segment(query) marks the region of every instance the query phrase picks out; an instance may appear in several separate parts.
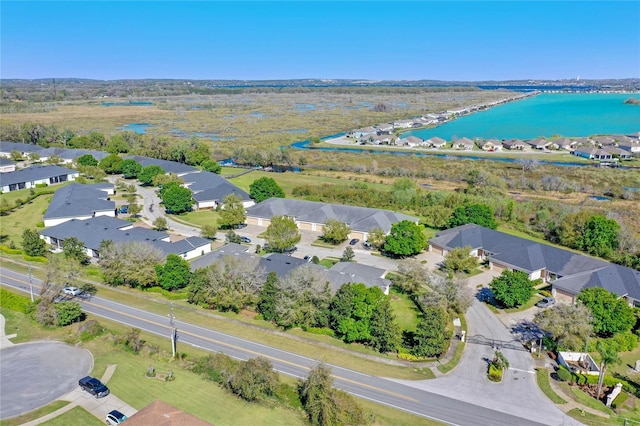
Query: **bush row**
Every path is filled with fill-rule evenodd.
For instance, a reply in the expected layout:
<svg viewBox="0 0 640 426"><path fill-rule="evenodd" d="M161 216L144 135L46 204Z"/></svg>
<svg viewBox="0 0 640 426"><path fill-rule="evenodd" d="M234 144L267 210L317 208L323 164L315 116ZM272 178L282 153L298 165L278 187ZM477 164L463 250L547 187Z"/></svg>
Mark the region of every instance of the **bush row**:
<svg viewBox="0 0 640 426"><path fill-rule="evenodd" d="M165 297L170 300L185 300L189 297L187 292L172 292L162 288L163 287L155 286L154 287L144 288L144 291L147 292L160 293Z"/></svg>
<svg viewBox="0 0 640 426"><path fill-rule="evenodd" d="M16 255L17 254L22 254L22 250L21 249L11 248L5 245L0 245L0 251L1 251L6 254Z"/></svg>

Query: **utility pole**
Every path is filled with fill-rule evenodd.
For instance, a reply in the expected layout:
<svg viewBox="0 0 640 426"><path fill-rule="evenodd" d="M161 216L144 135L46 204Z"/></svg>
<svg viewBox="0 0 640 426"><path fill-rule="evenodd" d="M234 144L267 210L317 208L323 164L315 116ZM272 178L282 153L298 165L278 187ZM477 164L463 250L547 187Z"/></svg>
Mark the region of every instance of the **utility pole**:
<svg viewBox="0 0 640 426"><path fill-rule="evenodd" d="M171 339L172 353L174 359L176 357L177 335L177 329L175 326L175 317L173 313L173 303L171 303L170 308L170 312L168 316L169 318L169 322L171 330L170 331L171 335L170 337Z"/></svg>
<svg viewBox="0 0 640 426"><path fill-rule="evenodd" d="M31 302L34 302L34 298L32 282L32 269L30 265L28 268L29 282L30 286L30 290Z"/></svg>

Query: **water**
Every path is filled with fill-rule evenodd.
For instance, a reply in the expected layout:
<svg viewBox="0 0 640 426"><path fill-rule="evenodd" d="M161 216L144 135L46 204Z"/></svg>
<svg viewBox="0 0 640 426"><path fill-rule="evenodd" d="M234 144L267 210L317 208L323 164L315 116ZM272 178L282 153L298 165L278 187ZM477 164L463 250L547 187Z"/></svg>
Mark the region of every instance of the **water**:
<svg viewBox="0 0 640 426"><path fill-rule="evenodd" d="M146 123L129 123L124 125L116 128L119 130L126 131L132 131L138 134L145 134L147 130L151 127L152 127L152 124Z"/></svg>
<svg viewBox="0 0 640 426"><path fill-rule="evenodd" d="M132 101L130 102L102 102L101 105L106 107L113 106L149 106L153 105L153 102L149 101Z"/></svg>
<svg viewBox="0 0 640 426"><path fill-rule="evenodd" d="M602 196L589 196L588 198L593 200L600 201L611 201L611 198Z"/></svg>
<svg viewBox="0 0 640 426"><path fill-rule="evenodd" d="M412 135L425 139L436 136L451 141L454 137L510 139L532 139L557 135L565 137L583 137L600 134L629 134L640 130L640 106L624 104L625 99L640 96L636 94L603 94L599 93L577 94L566 94L544 93L539 95L491 108L485 111L474 113L446 123L436 128L430 129L414 130L404 133L403 138Z"/></svg>

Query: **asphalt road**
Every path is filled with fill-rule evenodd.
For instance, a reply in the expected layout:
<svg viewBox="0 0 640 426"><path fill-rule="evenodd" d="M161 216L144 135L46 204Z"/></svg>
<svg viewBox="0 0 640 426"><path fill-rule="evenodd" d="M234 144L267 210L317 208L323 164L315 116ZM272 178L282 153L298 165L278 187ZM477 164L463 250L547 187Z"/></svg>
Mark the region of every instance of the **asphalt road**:
<svg viewBox="0 0 640 426"><path fill-rule="evenodd" d="M567 417L550 424L548 416L543 413L527 412L523 417L503 411L518 412L518 406L501 411L479 404L472 403L462 394L458 399L454 396L441 394L435 390L425 390L397 381L367 375L326 363L332 368L336 387L366 399L451 425L536 425L567 424ZM258 356L269 358L275 369L282 373L299 378L306 377L309 369L316 365L319 361L229 335L176 320L175 325L178 329L179 345L186 344L217 352L222 352L236 358L244 360ZM89 302L80 302L86 312L169 338L168 318L114 302L98 297L93 297ZM29 292L29 280L27 276L0 267L0 283ZM34 287L39 286L39 280L33 279Z"/></svg>

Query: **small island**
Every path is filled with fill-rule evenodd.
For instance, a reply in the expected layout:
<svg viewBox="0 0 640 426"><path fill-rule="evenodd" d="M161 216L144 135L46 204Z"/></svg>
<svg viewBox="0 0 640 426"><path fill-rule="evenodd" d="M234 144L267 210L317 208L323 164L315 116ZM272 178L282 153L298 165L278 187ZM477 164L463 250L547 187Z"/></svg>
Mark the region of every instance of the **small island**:
<svg viewBox="0 0 640 426"><path fill-rule="evenodd" d="M629 98L624 101L624 104L640 105L640 98Z"/></svg>

